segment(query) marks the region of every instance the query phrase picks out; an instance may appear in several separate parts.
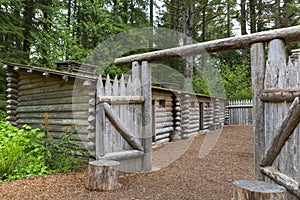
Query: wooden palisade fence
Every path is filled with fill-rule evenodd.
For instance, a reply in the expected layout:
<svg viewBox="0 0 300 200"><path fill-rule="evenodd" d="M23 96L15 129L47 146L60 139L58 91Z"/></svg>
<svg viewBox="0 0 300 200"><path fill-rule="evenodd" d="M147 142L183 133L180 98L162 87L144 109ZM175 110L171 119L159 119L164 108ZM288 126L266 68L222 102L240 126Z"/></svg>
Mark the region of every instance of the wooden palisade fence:
<svg viewBox="0 0 300 200"><path fill-rule="evenodd" d="M228 112L229 124L245 124L247 125L252 124L252 100L232 100L228 102L228 107L227 105Z"/></svg>
<svg viewBox="0 0 300 200"><path fill-rule="evenodd" d="M152 110L151 90L150 67L148 62L142 62L142 64L135 62L132 65L132 77L128 78L126 85L125 84L124 75L119 81L116 77L112 85L108 75L104 86L101 75L98 80L97 89L96 134L95 138L96 152L96 159L107 159L116 160L121 163L119 170L125 172L133 172L150 170L152 165L151 159L152 137L152 127L150 114Z"/></svg>
<svg viewBox="0 0 300 200"><path fill-rule="evenodd" d="M253 99L253 111L255 142L255 175L256 179L279 183L289 191L288 196L289 200L300 199L300 193L299 185L300 181L300 130L299 126L300 114L300 106L298 96L300 96L300 69L299 58L286 61L285 44L291 42L300 41L300 26L292 27L263 32L231 38L222 39L163 50L116 59L114 64L122 65L136 61L149 60L147 61L164 60L177 57L185 57L207 53L218 52L228 50L247 48L251 47L251 61L252 77ZM268 46L268 51L266 56L266 46Z"/></svg>
<svg viewBox="0 0 300 200"><path fill-rule="evenodd" d="M270 181L274 181L286 187L290 192L289 199L300 199L300 193L299 187L300 179L300 149L299 142L300 130L299 126L300 114L300 106L298 97L300 92L300 66L299 59L292 61L286 59L285 44L283 40L279 39L273 39L268 44L268 51L266 52L264 43L253 44L251 48L253 85L255 98L254 102L255 108L254 116L255 120L255 132L256 150L255 154L256 160L256 174L257 178Z"/></svg>

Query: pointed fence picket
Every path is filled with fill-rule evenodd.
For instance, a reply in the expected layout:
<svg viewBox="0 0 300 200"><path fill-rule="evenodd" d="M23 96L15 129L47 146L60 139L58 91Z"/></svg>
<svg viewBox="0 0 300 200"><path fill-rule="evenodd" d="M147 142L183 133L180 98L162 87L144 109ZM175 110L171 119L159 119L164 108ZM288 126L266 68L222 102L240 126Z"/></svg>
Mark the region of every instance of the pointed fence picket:
<svg viewBox="0 0 300 200"><path fill-rule="evenodd" d="M252 100L232 100L228 102L227 110L228 108L229 112L229 124L243 124L247 125L252 124L253 119L252 118Z"/></svg>
<svg viewBox="0 0 300 200"><path fill-rule="evenodd" d="M96 148L96 159L108 159L120 161L121 164L118 170L128 173L133 173L139 171L146 171L151 169L152 163L152 153L151 140L152 136L151 119L149 114L151 110L152 101L151 100L152 93L151 92L150 66L147 61L140 63L134 62L132 66L132 76L128 76L126 82L123 74L119 81L116 76L112 81L108 74L104 83L100 74L97 85L97 91L96 136L95 140Z"/></svg>
<svg viewBox="0 0 300 200"><path fill-rule="evenodd" d="M144 148L141 141L142 135L142 104L144 100L143 96L141 96L141 85L139 77L133 77L129 76L127 82L125 83L124 74L119 81L117 77L113 80L110 79L109 74L106 78L105 84L103 84L101 74L98 79L97 90L98 107L97 111L98 122L96 136L97 143L96 154L97 159L105 158L108 159L122 159L122 160L143 155ZM126 163L122 170L137 170L142 163L136 161Z"/></svg>

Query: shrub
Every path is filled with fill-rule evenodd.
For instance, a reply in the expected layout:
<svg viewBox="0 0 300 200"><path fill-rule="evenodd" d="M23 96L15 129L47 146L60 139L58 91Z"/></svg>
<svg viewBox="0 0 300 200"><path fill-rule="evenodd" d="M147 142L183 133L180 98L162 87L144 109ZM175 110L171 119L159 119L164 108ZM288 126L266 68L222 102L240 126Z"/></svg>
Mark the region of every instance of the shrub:
<svg viewBox="0 0 300 200"><path fill-rule="evenodd" d="M47 167L43 164L44 160L43 156L39 156L44 153L44 148L40 141L40 138L44 137L44 133L38 133L39 129L32 129L31 127L24 125L22 129L17 128L8 123L0 122L0 180L9 179L19 179L23 178L27 176L38 175L42 175L46 173Z"/></svg>
<svg viewBox="0 0 300 200"><path fill-rule="evenodd" d="M84 157L86 157L89 155L87 149L86 149L71 139L72 135L77 133L76 128L72 128L62 133L62 137L58 139L55 139L51 137L47 137L45 141L46 152L45 157L46 165L54 172L66 172L71 170L75 170L76 171L80 170L80 163L84 161ZM77 155L82 155L80 156Z"/></svg>
<svg viewBox="0 0 300 200"><path fill-rule="evenodd" d="M0 122L5 122L6 120L6 116L7 116L5 111L4 110L0 110Z"/></svg>
<svg viewBox="0 0 300 200"><path fill-rule="evenodd" d="M4 122L0 122L0 180L10 180L21 179L30 176L43 175L60 172L66 172L70 170L80 170L80 164L83 160L83 157L78 157L78 153L84 156L88 156L88 151L75 142L71 140L71 136L76 132L76 129L71 129L63 133L61 138L57 139L53 139L52 137L48 137L38 129L33 129L26 125L19 129L10 124Z"/></svg>

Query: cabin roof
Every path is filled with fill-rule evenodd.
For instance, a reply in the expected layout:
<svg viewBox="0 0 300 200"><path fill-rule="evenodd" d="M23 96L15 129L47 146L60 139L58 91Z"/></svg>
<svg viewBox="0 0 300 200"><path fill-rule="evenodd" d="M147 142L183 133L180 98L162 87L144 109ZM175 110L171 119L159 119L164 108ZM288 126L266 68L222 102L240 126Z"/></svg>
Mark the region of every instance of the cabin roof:
<svg viewBox="0 0 300 200"><path fill-rule="evenodd" d="M29 73L34 72L45 73L49 73L50 75L65 76L82 79L88 79L93 81L97 81L98 80L98 76L96 75L86 74L78 72L74 72L70 70L69 71L63 70L64 69L59 66L66 65L70 65L74 64L78 66L79 65L83 67L88 66L86 67L95 68L98 66L94 66L77 62L72 61L69 61L65 62L57 62L56 64L58 65L57 69L51 69L42 67L25 65L24 64L20 64L9 62L5 62L4 69L10 68L16 71L20 69L25 70ZM152 86L152 89L158 91L171 93L182 94L187 94L194 95L198 97L211 98L213 98L207 95L183 91L174 89ZM105 80L105 77L101 79Z"/></svg>

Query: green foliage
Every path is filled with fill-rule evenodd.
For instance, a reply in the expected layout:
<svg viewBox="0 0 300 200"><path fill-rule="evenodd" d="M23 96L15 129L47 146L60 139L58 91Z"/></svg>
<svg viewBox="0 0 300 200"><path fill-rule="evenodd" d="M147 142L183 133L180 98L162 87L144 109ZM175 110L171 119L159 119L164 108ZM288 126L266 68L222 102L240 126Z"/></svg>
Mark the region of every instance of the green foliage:
<svg viewBox="0 0 300 200"><path fill-rule="evenodd" d="M39 129L32 129L28 126L24 125L22 129L18 129L10 124L1 122L0 125L0 180L9 179L9 180L16 179L20 179L29 176L37 175L41 175L45 174L47 170L47 166L44 165L44 161L43 154L44 148L41 143L39 139L45 135L42 133L38 133Z"/></svg>
<svg viewBox="0 0 300 200"><path fill-rule="evenodd" d="M5 111L1 110L0 111L0 123L3 122L7 121L6 120L7 115Z"/></svg>
<svg viewBox="0 0 300 200"><path fill-rule="evenodd" d="M231 53L227 53L220 56L220 60L222 60L221 56L227 56L231 55L231 60L224 60L224 62L219 63L218 68L219 68L222 75L223 82L225 87L227 99L234 100L248 99L252 99L252 93L251 72L251 68L250 63L248 59L243 59L240 57L232 57L234 56L232 52Z"/></svg>
<svg viewBox="0 0 300 200"><path fill-rule="evenodd" d="M80 170L80 164L83 160L83 157L79 157L75 154L79 152L82 156L88 156L87 150L86 150L73 141L71 141L71 135L75 133L74 129L69 130L64 133L63 134L62 138L55 140L50 137L45 137L45 134L38 129L33 129L25 124L20 130L8 123L0 122L0 180L10 180L21 179L30 176L37 176L60 172L66 172L70 170Z"/></svg>
<svg viewBox="0 0 300 200"><path fill-rule="evenodd" d="M79 154L85 157L89 156L88 155L88 151L77 143L71 140L71 136L77 133L75 128L72 128L62 133L62 137L58 139L55 139L51 137L47 137L44 144L46 149L45 154L45 160L46 166L48 166L52 171L53 172L67 172L71 170L75 170L76 171L80 170L80 166L79 164L84 161L84 159L80 157L76 156Z"/></svg>
<svg viewBox="0 0 300 200"><path fill-rule="evenodd" d="M5 74L5 70L1 67L0 68L0 110L1 110L5 111L6 109L6 104L7 106L6 99L6 92L5 94L6 86L6 82L5 78L6 78ZM0 61L0 66L2 66L2 64Z"/></svg>

